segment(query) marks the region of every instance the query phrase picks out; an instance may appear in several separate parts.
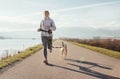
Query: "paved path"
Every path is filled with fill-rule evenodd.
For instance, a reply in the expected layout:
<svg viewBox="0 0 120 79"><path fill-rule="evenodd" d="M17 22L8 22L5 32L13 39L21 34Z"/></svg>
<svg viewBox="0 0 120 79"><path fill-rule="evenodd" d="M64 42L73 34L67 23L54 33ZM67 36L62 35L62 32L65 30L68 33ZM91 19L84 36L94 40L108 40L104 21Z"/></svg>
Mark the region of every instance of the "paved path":
<svg viewBox="0 0 120 79"><path fill-rule="evenodd" d="M44 64L43 61L44 59L42 51L44 50L41 50L35 54L31 56L16 64L2 73L0 73L0 79L120 79L120 60L115 59L111 57L106 56L96 52L83 48L77 46L66 42L68 46L68 55L66 60L61 56L60 49L53 49L53 51L52 53L48 53L49 65L49 66ZM58 40L54 42L54 46L59 46L61 45L61 41L59 40Z"/></svg>

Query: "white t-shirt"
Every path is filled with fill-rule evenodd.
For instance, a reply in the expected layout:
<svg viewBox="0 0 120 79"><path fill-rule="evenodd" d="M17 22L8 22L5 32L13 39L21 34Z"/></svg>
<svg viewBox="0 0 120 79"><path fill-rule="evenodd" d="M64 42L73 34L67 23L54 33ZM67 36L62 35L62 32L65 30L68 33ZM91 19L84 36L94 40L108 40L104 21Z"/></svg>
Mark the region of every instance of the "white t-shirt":
<svg viewBox="0 0 120 79"><path fill-rule="evenodd" d="M40 24L40 28L47 31L50 29L50 30L55 31L56 29L56 27L54 21L49 17L45 17L41 22ZM41 35L41 36L52 37L53 35L54 34L50 34L47 32L43 32L42 30ZM48 30L48 28L49 28L49 29Z"/></svg>

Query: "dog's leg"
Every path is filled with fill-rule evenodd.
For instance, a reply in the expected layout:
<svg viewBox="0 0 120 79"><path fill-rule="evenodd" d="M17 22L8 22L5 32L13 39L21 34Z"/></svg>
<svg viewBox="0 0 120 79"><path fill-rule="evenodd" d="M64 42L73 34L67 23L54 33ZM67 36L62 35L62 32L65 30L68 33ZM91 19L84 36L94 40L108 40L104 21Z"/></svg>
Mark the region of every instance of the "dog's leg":
<svg viewBox="0 0 120 79"><path fill-rule="evenodd" d="M64 56L64 48L62 51L62 56Z"/></svg>
<svg viewBox="0 0 120 79"><path fill-rule="evenodd" d="M63 55L64 49L62 48L61 47L61 53L63 57Z"/></svg>
<svg viewBox="0 0 120 79"><path fill-rule="evenodd" d="M67 45L65 45L64 49L65 47L65 53L64 51L65 55L65 59L66 59L67 53Z"/></svg>

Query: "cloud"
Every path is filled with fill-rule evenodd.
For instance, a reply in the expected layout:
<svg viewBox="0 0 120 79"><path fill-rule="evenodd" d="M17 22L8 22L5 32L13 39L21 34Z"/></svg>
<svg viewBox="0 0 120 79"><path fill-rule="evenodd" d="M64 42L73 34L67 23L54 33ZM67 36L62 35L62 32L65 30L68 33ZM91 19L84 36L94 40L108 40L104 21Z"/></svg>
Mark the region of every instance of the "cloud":
<svg viewBox="0 0 120 79"><path fill-rule="evenodd" d="M67 8L56 10L54 11L57 12L61 12L73 10L83 9L87 8L91 8L96 7L109 5L118 3L119 2L120 2L120 1L114 1L115 2L110 2L100 3L87 5L79 6L77 7Z"/></svg>
<svg viewBox="0 0 120 79"><path fill-rule="evenodd" d="M81 6L70 8L61 9L53 11L54 15L54 17L57 21L57 25L61 27L68 27L72 26L76 27L74 26L85 27L92 27L96 28L100 29L98 28L108 29L112 29L116 30L116 29L120 28L120 22L119 15L120 11L119 10L120 6L119 5L115 5L115 4L120 2L120 1L116 1L112 2L109 2L94 4ZM93 8L95 9L90 9L89 11L89 8ZM99 6L103 6L104 7L99 7ZM114 6L112 5L110 4L114 4ZM83 10L78 10L81 9Z"/></svg>
<svg viewBox="0 0 120 79"><path fill-rule="evenodd" d="M34 18L28 18L20 16L0 16L0 32L8 32L21 31L36 31L36 30L39 26L39 22L40 24L39 20L37 21L38 20L34 20Z"/></svg>
<svg viewBox="0 0 120 79"><path fill-rule="evenodd" d="M107 23L104 25L102 26L106 29L111 30L120 30L120 22L118 21L112 21L108 23Z"/></svg>
<svg viewBox="0 0 120 79"><path fill-rule="evenodd" d="M34 19L32 18L28 18L21 16L0 16L0 22L12 23L25 24L37 24L38 22L39 21L34 21Z"/></svg>
<svg viewBox="0 0 120 79"><path fill-rule="evenodd" d="M36 29L29 28L25 29L27 28L23 29L13 28L6 28L8 27L4 28L4 27L0 29L0 32L25 32L32 31L36 31Z"/></svg>
<svg viewBox="0 0 120 79"><path fill-rule="evenodd" d="M115 1L113 2L109 2L101 3L86 5L76 7L68 8L61 9L55 10L51 10L51 15L55 21L57 27L68 27L73 26L71 27L75 26L86 27L84 26L89 27L87 26L97 28L103 28L107 29L107 27L113 28L114 25L116 27L115 28L119 28L119 21L115 23L112 24L110 23L114 21L115 20L109 21L110 18L111 20L114 16L111 17L111 16L110 13L112 14L114 15L114 13L111 13L114 12L112 8L112 11L110 8L109 12L110 12L109 14L107 14L107 11L108 10L102 10L104 9L99 10L98 11L96 7L103 6L105 6L113 4L119 3L120 1ZM27 24L35 26L35 25L39 27L40 20L42 19L42 12L31 12L31 13L20 15L22 16L0 16L0 22L3 22L7 24L11 23L11 27L13 24L14 28L17 23L21 29L27 30L28 29L24 29L24 28L26 25ZM100 19L103 15L100 14L104 14L105 17L101 19ZM89 10L89 8L94 8L94 12L93 10ZM21 30L18 28L14 29L16 30L13 29L13 31L18 30L16 29ZM5 29L2 30L10 31L5 28ZM0 28L2 28L5 26L0 26ZM107 18L106 15L109 15ZM102 19L104 18L106 18L106 22L105 19ZM78 9L82 9L82 11L80 10ZM100 17L96 17L99 15ZM87 11L87 12L84 11L88 10ZM22 25L22 26L19 25L23 24ZM90 16L93 15L95 16ZM117 14L116 17L117 16L118 16ZM0 31L2 31L1 29ZM61 13L62 12L64 13Z"/></svg>
<svg viewBox="0 0 120 79"><path fill-rule="evenodd" d="M99 6L106 6L106 5L116 4L116 3L119 3L120 1L113 1L113 2L104 2L104 3L90 4L90 5L83 5L83 6L72 7L72 8L63 8L63 9L52 10L50 11L51 13L56 14L60 12L71 11L71 10L79 10L79 9L85 9L85 8L94 8L94 7L99 7ZM42 12L36 12L36 13L26 14L22 16L36 16L36 15L42 15ZM58 12L56 13L56 12Z"/></svg>

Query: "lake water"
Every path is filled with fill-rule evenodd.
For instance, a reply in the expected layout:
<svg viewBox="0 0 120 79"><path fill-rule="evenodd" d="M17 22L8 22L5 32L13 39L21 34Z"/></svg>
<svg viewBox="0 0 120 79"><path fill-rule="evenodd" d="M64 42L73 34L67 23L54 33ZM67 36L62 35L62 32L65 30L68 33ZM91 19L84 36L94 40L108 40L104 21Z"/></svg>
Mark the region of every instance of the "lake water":
<svg viewBox="0 0 120 79"><path fill-rule="evenodd" d="M13 55L18 53L18 51L21 51L26 49L26 48L34 46L38 44L41 44L41 40L39 39L33 39L35 40L31 39L3 39L5 40L0 39L0 60L2 57L6 57L8 55Z"/></svg>

